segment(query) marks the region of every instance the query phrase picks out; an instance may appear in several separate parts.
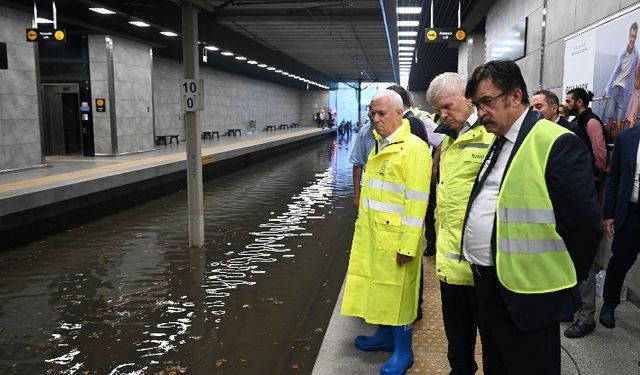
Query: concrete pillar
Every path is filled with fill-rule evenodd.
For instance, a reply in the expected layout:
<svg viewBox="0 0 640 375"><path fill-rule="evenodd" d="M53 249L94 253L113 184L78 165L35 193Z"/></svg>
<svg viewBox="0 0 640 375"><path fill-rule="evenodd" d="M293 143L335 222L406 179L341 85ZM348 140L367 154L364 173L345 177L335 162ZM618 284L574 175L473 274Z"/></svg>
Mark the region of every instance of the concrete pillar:
<svg viewBox="0 0 640 375"><path fill-rule="evenodd" d="M201 156L201 144L202 120L200 111L185 112L184 118L186 131L187 147L187 171L189 226L189 239L190 247L202 247L204 242L203 197L202 167ZM190 1L185 1L182 6L182 38L184 79L199 79L198 28L198 10Z"/></svg>

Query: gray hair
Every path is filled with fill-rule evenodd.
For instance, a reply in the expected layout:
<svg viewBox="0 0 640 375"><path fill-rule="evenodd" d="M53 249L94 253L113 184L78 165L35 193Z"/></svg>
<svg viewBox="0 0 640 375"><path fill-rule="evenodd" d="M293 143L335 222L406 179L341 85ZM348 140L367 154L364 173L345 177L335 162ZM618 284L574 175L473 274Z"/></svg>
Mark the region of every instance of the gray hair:
<svg viewBox="0 0 640 375"><path fill-rule="evenodd" d="M389 99L389 103L393 109L404 109L403 101L400 95L394 91L386 89L376 93L371 100L371 102L377 101L377 100L388 97Z"/></svg>
<svg viewBox="0 0 640 375"><path fill-rule="evenodd" d="M432 80L426 93L426 98L429 103L433 103L440 95L465 96L466 79L457 73L450 72L446 72L437 76Z"/></svg>

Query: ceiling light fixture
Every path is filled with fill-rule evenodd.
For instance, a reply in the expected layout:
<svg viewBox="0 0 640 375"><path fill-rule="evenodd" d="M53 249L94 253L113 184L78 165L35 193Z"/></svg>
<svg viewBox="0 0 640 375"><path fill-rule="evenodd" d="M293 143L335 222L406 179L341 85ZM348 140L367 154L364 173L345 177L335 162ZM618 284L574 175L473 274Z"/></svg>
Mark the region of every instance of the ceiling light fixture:
<svg viewBox="0 0 640 375"><path fill-rule="evenodd" d="M422 8L420 7L398 7L397 9L397 13L400 14L419 14L422 12Z"/></svg>
<svg viewBox="0 0 640 375"><path fill-rule="evenodd" d="M159 33L168 37L175 37L179 35L175 33L170 31L163 31Z"/></svg>
<svg viewBox="0 0 640 375"><path fill-rule="evenodd" d="M228 51L225 51L220 53L223 55L226 56L231 56L235 55L233 53Z"/></svg>
<svg viewBox="0 0 640 375"><path fill-rule="evenodd" d="M258 62L254 60L250 60L246 62L249 64L254 65L258 64Z"/></svg>
<svg viewBox="0 0 640 375"><path fill-rule="evenodd" d="M415 49L415 47L411 46L399 46L399 51L414 51Z"/></svg>
<svg viewBox="0 0 640 375"><path fill-rule="evenodd" d="M135 20L133 21L129 21L129 23L135 26L140 27L150 27L150 25L142 21L139 21Z"/></svg>
<svg viewBox="0 0 640 375"><path fill-rule="evenodd" d="M92 11L103 15L117 14L115 12L105 8L97 7L99 8L92 8L94 7L88 9Z"/></svg>
<svg viewBox="0 0 640 375"><path fill-rule="evenodd" d="M266 68L267 66L267 64L261 63L257 65L259 66L258 67L262 68Z"/></svg>
<svg viewBox="0 0 640 375"><path fill-rule="evenodd" d="M399 52L398 55L401 56L409 56L409 57L413 56L413 52Z"/></svg>
<svg viewBox="0 0 640 375"><path fill-rule="evenodd" d="M275 70L275 73L282 73L283 71L279 69Z"/></svg>
<svg viewBox="0 0 640 375"><path fill-rule="evenodd" d="M273 67L270 66L266 69L272 71L277 70L275 69L277 68Z"/></svg>
<svg viewBox="0 0 640 375"><path fill-rule="evenodd" d="M419 26L419 21L415 20L405 20L403 21L399 21L397 22L397 26L402 27L415 27Z"/></svg>
<svg viewBox="0 0 640 375"><path fill-rule="evenodd" d="M399 37L416 37L417 35L417 31L399 31L398 34Z"/></svg>
<svg viewBox="0 0 640 375"><path fill-rule="evenodd" d="M207 46L204 48L210 51L217 51L220 49L214 46Z"/></svg>
<svg viewBox="0 0 640 375"><path fill-rule="evenodd" d="M398 42L398 44L415 44L416 42L415 40L405 39L399 39Z"/></svg>
<svg viewBox="0 0 640 375"><path fill-rule="evenodd" d="M235 59L238 60L243 61L247 60L247 58L243 56L236 56Z"/></svg>

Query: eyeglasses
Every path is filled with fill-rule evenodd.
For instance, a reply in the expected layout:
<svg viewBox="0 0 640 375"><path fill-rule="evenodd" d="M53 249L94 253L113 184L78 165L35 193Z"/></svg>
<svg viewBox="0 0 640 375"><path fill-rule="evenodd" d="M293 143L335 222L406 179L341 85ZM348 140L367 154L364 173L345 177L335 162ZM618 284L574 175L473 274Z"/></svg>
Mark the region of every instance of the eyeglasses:
<svg viewBox="0 0 640 375"><path fill-rule="evenodd" d="M489 96L481 98L478 102L472 102L472 103L477 109L478 110L485 110L489 108L493 109L495 103L500 97L504 96L508 93L506 92L502 92L502 93L496 96L492 97Z"/></svg>

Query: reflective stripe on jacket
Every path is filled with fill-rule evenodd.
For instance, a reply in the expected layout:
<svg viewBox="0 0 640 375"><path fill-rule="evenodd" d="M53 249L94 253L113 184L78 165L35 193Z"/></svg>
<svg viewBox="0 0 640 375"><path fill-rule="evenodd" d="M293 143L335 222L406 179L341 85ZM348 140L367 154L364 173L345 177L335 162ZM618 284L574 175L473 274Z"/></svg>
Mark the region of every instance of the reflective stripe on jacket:
<svg viewBox="0 0 640 375"><path fill-rule="evenodd" d="M487 154L495 136L485 130L484 126L478 125L466 131L456 139L446 136L441 145L440 169L440 179L437 189L437 196L436 215L436 273L439 280L456 285L473 285L473 278L469 264L462 256L460 251L462 231L468 201L475 179Z"/></svg>
<svg viewBox="0 0 640 375"><path fill-rule="evenodd" d="M416 316L421 268L421 252L424 235L423 224L428 202L432 160L427 145L411 133L408 122L403 119L403 124L389 145L376 153L376 147L372 150L367 163L347 274L341 314L362 317L369 323L398 326L413 322ZM401 266L396 265L396 257L398 253L414 257L411 261Z"/></svg>
<svg viewBox="0 0 640 375"><path fill-rule="evenodd" d="M569 288L577 284L576 274L573 262L563 240L557 232L554 210L546 187L545 173L549 154L556 140L561 136L571 132L556 124L546 120L539 120L518 149L506 173L497 199L496 220L496 262L497 274L502 285L513 292L527 294L547 293Z"/></svg>

